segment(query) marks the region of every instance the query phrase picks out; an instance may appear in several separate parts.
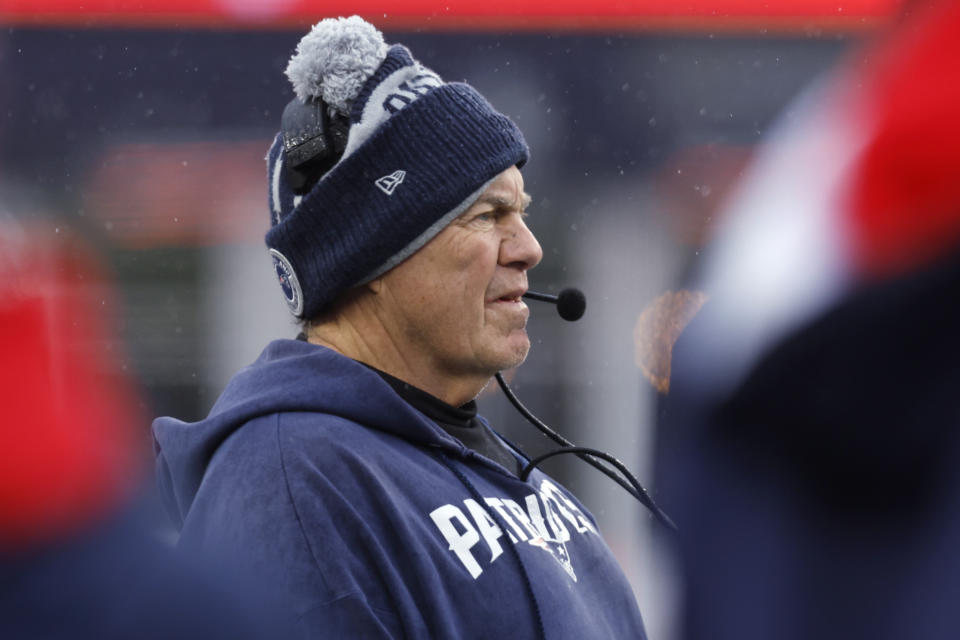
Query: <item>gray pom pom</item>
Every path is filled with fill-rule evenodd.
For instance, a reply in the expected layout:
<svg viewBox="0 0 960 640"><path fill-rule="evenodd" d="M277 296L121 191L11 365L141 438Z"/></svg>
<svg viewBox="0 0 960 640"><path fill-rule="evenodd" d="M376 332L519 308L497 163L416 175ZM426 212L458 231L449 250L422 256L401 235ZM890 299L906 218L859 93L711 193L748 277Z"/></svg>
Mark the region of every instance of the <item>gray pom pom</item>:
<svg viewBox="0 0 960 640"><path fill-rule="evenodd" d="M319 97L333 110L349 116L350 106L364 84L386 57L387 47L382 35L375 27L358 16L346 18L334 18L322 20L299 42L296 54L291 57L285 72L292 84L296 95L305 102L312 97Z"/></svg>

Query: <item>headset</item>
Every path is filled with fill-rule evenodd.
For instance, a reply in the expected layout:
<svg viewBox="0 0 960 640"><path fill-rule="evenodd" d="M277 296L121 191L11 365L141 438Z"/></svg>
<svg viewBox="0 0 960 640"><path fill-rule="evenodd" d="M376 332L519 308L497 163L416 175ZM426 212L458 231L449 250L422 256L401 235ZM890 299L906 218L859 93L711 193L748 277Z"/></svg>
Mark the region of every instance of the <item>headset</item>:
<svg viewBox="0 0 960 640"><path fill-rule="evenodd" d="M321 177L339 161L346 147L350 120L338 113L331 114L327 105L319 98L312 98L304 102L296 97L285 106L281 119L281 131L285 154L284 166L289 184L295 193L302 195L311 189Z"/></svg>

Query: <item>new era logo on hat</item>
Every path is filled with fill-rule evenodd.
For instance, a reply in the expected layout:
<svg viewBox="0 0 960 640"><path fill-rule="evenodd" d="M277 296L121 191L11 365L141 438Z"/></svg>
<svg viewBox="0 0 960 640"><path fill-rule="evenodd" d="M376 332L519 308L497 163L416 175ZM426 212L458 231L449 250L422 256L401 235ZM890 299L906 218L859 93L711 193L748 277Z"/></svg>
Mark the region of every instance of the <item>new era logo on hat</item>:
<svg viewBox="0 0 960 640"><path fill-rule="evenodd" d="M390 196L399 185L403 182L406 175L406 172L402 170L398 170L380 178L375 181L376 186L387 195Z"/></svg>

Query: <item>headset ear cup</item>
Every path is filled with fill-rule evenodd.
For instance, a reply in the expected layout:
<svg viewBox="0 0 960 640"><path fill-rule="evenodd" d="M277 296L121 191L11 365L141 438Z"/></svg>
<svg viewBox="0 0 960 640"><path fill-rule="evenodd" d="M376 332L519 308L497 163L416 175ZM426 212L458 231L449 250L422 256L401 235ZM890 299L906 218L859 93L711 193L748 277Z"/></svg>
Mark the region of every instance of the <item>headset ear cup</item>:
<svg viewBox="0 0 960 640"><path fill-rule="evenodd" d="M336 158L331 159L319 157L297 167L293 167L288 164L284 165L288 183L296 195L303 195L309 191L329 170L336 162Z"/></svg>
<svg viewBox="0 0 960 640"><path fill-rule="evenodd" d="M281 130L285 155L284 167L291 188L298 194L302 194L309 190L340 158L346 145L349 124L343 119L329 117L327 105L320 98L313 98L304 103L295 97L285 107L281 120Z"/></svg>
<svg viewBox="0 0 960 640"><path fill-rule="evenodd" d="M333 149L337 162L341 158L347 145L350 125L348 118L337 115L329 118L329 140L332 144Z"/></svg>

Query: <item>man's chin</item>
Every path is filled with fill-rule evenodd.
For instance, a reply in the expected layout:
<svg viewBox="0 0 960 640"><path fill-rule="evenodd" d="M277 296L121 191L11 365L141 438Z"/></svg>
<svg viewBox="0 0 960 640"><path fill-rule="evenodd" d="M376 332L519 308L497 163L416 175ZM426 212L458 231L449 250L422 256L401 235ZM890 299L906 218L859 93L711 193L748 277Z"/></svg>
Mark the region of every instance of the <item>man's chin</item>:
<svg viewBox="0 0 960 640"><path fill-rule="evenodd" d="M523 340L516 344L511 344L509 352L504 355L503 361L504 365L499 370L511 369L520 365L525 361L530 349L530 343L525 334Z"/></svg>
<svg viewBox="0 0 960 640"><path fill-rule="evenodd" d="M514 368L522 364L525 360L530 349L530 343L525 330L513 331L507 338L501 338L497 343L489 344L489 348L485 352L477 353L478 357L475 363L481 366L485 371L489 371L491 376L498 371L502 371Z"/></svg>

